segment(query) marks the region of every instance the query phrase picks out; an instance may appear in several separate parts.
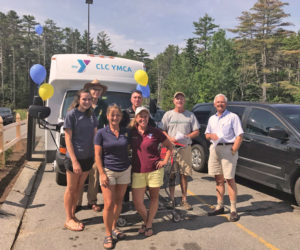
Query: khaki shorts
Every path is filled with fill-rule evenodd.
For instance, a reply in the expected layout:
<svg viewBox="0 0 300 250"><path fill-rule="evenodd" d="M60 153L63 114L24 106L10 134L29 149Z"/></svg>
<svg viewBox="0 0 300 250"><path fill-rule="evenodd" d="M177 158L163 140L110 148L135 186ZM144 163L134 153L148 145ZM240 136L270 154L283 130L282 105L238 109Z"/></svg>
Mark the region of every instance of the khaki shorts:
<svg viewBox="0 0 300 250"><path fill-rule="evenodd" d="M238 158L238 152L237 152L233 155L231 150L232 146L233 145L219 145L215 147L214 148L212 144L210 147L210 153L208 163L208 171L209 175L223 175L225 179L234 179L236 170L236 166Z"/></svg>
<svg viewBox="0 0 300 250"><path fill-rule="evenodd" d="M154 188L159 187L163 185L164 172L164 168L160 168L160 169L150 172L144 173L133 173L132 176L132 188L143 188L147 186L151 188Z"/></svg>
<svg viewBox="0 0 300 250"><path fill-rule="evenodd" d="M104 172L105 172L109 180L109 185L125 184L129 184L131 180L131 166L129 166L127 170L119 172L110 170L106 168L104 168ZM100 184L101 186L101 182L100 180Z"/></svg>
<svg viewBox="0 0 300 250"><path fill-rule="evenodd" d="M191 145L188 145L187 147L179 149L172 169L171 174L175 174L179 172L181 174L187 176L192 176L192 156ZM176 150L175 148L174 150Z"/></svg>

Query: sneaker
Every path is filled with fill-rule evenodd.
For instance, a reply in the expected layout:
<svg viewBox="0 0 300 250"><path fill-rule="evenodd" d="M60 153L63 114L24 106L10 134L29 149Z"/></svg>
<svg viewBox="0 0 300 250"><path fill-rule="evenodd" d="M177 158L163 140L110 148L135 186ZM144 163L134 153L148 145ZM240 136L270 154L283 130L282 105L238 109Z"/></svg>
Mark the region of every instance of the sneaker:
<svg viewBox="0 0 300 250"><path fill-rule="evenodd" d="M193 210L192 206L186 201L182 201L181 204L182 207L186 210Z"/></svg>

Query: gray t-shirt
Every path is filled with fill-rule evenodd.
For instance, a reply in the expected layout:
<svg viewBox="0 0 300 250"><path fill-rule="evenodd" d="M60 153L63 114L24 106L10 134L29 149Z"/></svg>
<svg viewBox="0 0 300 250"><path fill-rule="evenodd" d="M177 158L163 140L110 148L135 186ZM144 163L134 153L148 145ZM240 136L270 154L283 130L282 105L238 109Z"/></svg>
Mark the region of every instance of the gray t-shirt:
<svg viewBox="0 0 300 250"><path fill-rule="evenodd" d="M77 159L86 159L94 156L94 146L93 142L94 136L94 128L96 128L98 123L96 118L94 114L88 117L85 112L81 112L76 108L67 112L64 122L64 129L68 128L72 130L72 142L74 150L75 156L76 154ZM68 151L66 156L70 158Z"/></svg>
<svg viewBox="0 0 300 250"><path fill-rule="evenodd" d="M168 135L175 138L178 133L178 132L184 135L186 135L194 131L199 130L200 126L194 114L191 112L187 110L181 113L177 112L174 110L170 110L165 113L162 119L162 129L167 132ZM180 143L187 144L192 144L192 140L190 138L186 138L185 143L183 142Z"/></svg>

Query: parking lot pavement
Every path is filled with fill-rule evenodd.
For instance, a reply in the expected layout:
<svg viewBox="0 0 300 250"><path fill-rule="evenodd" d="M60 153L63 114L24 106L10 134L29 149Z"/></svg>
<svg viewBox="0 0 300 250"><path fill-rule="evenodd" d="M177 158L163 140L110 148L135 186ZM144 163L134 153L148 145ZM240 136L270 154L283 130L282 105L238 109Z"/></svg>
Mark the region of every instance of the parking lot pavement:
<svg viewBox="0 0 300 250"><path fill-rule="evenodd" d="M141 224L139 217L134 211L124 216L128 224L122 228L128 236L126 240L117 242L116 249L213 249L297 249L300 242L300 211L292 207L290 203L239 184L238 208L241 218L237 223L228 222L228 199L225 200L227 214L222 216L208 217L207 212L216 201L215 194L215 184L213 179L205 174L194 173L193 180L189 182L188 200L193 206L193 211L187 213L180 209L181 219L178 223L174 223L170 212L159 212L153 225L155 235L147 238L138 235L137 231ZM85 209L78 212L78 216L86 225L84 232L72 232L63 228L65 217L63 202L64 187L58 186L55 182L55 175L51 164L47 164L35 183L35 190L28 208L24 216L20 231L13 248L14 250L49 249L101 249L105 232L101 214ZM178 185L175 193L180 196L180 189ZM84 204L86 204L86 194L84 194ZM99 194L99 203L103 203Z"/></svg>

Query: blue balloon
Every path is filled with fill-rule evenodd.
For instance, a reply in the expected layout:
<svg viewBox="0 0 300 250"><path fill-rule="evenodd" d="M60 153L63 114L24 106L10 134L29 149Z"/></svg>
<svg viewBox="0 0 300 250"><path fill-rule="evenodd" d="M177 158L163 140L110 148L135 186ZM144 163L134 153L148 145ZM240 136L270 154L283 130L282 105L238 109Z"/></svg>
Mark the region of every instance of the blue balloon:
<svg viewBox="0 0 300 250"><path fill-rule="evenodd" d="M142 96L145 98L151 97L150 96L150 88L148 83L146 87L145 85L145 87L139 84L138 83L136 89L142 92Z"/></svg>
<svg viewBox="0 0 300 250"><path fill-rule="evenodd" d="M35 27L35 30L38 35L41 35L43 32L43 27L39 24L38 23Z"/></svg>
<svg viewBox="0 0 300 250"><path fill-rule="evenodd" d="M30 69L30 74L31 78L35 83L39 85L40 84L45 80L46 76L46 71L45 67L39 64L37 64L33 65Z"/></svg>

